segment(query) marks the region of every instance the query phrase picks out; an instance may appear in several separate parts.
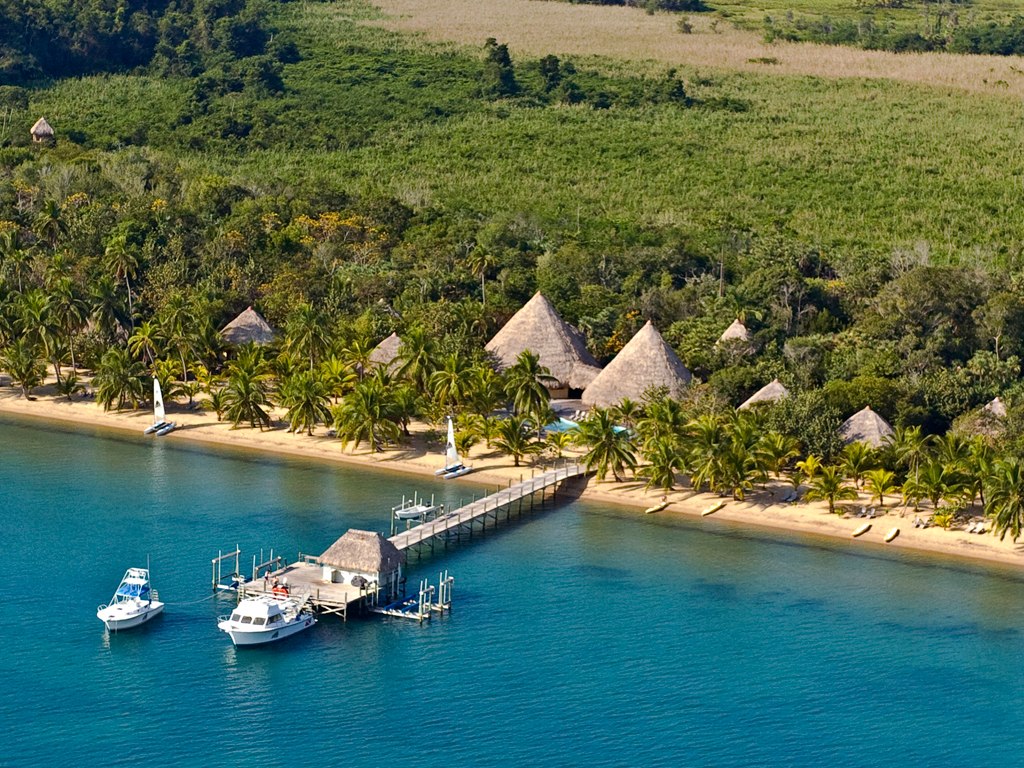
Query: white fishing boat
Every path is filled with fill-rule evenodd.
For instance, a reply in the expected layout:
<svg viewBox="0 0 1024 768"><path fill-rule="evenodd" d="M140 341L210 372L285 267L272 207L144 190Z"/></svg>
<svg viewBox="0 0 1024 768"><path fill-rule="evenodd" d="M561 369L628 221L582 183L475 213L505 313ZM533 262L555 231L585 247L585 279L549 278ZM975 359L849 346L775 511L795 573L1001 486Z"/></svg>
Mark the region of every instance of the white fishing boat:
<svg viewBox="0 0 1024 768"><path fill-rule="evenodd" d="M298 598L264 595L242 600L230 615L221 617L217 628L228 634L235 646L259 645L280 640L309 628L317 622L316 616L306 603L306 597Z"/></svg>
<svg viewBox="0 0 1024 768"><path fill-rule="evenodd" d="M458 452L455 443L453 421L449 415L448 419L446 444L445 449L445 464L442 469L435 471L435 475L441 476L444 479L451 479L465 475L472 471L472 467L466 466Z"/></svg>
<svg viewBox="0 0 1024 768"><path fill-rule="evenodd" d="M154 423L144 430L144 434L155 434L159 436L165 435L172 431L176 426L174 422L168 422L166 419L165 410L160 385L158 379L154 376L153 383Z"/></svg>
<svg viewBox="0 0 1024 768"><path fill-rule="evenodd" d="M141 625L163 611L164 604L159 602L157 592L151 589L148 568L129 568L108 604L100 605L97 611L97 616L109 630L115 631Z"/></svg>
<svg viewBox="0 0 1024 768"><path fill-rule="evenodd" d="M403 498L401 505L393 507L392 511L395 518L401 520L410 520L423 518L427 515L436 511L437 507L433 502L433 497L428 505L425 501L414 496L410 501Z"/></svg>

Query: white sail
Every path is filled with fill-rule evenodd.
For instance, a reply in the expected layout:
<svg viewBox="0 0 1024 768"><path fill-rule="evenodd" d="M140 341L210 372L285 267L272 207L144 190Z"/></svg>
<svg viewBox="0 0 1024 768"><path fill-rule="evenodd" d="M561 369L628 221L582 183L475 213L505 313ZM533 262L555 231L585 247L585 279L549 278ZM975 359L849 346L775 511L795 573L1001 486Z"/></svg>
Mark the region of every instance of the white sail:
<svg viewBox="0 0 1024 768"><path fill-rule="evenodd" d="M153 381L153 392L154 414L154 424L161 424L165 422L165 410L161 390L158 379L154 376Z"/></svg>
<svg viewBox="0 0 1024 768"><path fill-rule="evenodd" d="M448 420L448 427L445 458L445 467L449 468L462 465L462 461L455 444L453 421L449 415Z"/></svg>

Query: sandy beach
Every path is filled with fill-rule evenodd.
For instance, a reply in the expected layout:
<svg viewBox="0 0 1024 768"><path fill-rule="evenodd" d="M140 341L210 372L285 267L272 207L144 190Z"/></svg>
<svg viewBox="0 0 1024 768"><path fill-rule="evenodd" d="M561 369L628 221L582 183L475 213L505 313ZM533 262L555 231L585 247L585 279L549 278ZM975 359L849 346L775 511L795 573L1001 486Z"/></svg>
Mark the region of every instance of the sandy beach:
<svg viewBox="0 0 1024 768"><path fill-rule="evenodd" d="M582 495L586 499L630 507L640 515L664 499L670 503L656 515L668 517L691 517L719 527L724 522L741 526L778 529L844 540L875 549L915 549L954 557L1024 567L1024 544L959 530L914 527L915 516L927 517L926 510L916 514L911 508L891 507L875 510L875 519L859 518L861 507L870 507L871 501L866 495L842 505L847 515L829 514L825 503L781 502L792 487L785 481L773 482L749 495L745 502L679 489L665 495L659 490L647 490L641 481L599 482L592 477ZM178 423L176 431L161 439L196 442L339 463L369 465L379 469L431 476L440 465L441 444L436 429L418 422L411 426L412 438L399 448L373 454L364 446L343 450L340 441L327 435L322 427L312 435L289 433L284 425L261 431L217 421L216 414L168 402L168 418ZM19 391L4 385L0 390L0 413L82 427L100 428L138 435L153 421L149 410L104 412L93 400L56 398L48 386L36 389L33 400L26 400ZM475 446L467 460L475 472L454 482L499 487L544 469L542 460L515 468L511 459L481 444ZM701 512L722 501L725 505L711 516L701 517ZM854 540L853 530L869 522L872 529ZM893 528L899 528L899 536L888 545L883 539Z"/></svg>

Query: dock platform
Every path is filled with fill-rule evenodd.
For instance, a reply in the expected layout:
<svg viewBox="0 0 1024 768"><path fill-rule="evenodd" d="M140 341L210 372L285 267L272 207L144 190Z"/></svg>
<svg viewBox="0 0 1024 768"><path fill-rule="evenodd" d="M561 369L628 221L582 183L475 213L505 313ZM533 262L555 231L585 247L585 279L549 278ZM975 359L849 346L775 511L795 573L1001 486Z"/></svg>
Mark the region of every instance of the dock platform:
<svg viewBox="0 0 1024 768"><path fill-rule="evenodd" d="M290 594L294 596L308 593L310 602L320 615L337 615L347 620L350 607L363 605L374 600L375 594L366 590L349 584L331 582L323 580L322 567L310 562L297 562L283 567L270 574L269 580L258 578L238 585L239 598L273 594L270 585L272 580L276 579L288 587Z"/></svg>

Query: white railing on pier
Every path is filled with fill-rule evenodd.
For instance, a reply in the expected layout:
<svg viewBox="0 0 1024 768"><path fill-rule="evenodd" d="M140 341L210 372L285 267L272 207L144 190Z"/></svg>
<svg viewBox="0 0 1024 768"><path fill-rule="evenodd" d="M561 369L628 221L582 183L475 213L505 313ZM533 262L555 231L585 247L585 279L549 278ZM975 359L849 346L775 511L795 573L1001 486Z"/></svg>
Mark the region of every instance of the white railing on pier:
<svg viewBox="0 0 1024 768"><path fill-rule="evenodd" d="M587 468L577 462L536 476L503 489L395 535L388 539L401 551L437 536L442 535L459 527L545 489L556 485L566 480L586 474Z"/></svg>

